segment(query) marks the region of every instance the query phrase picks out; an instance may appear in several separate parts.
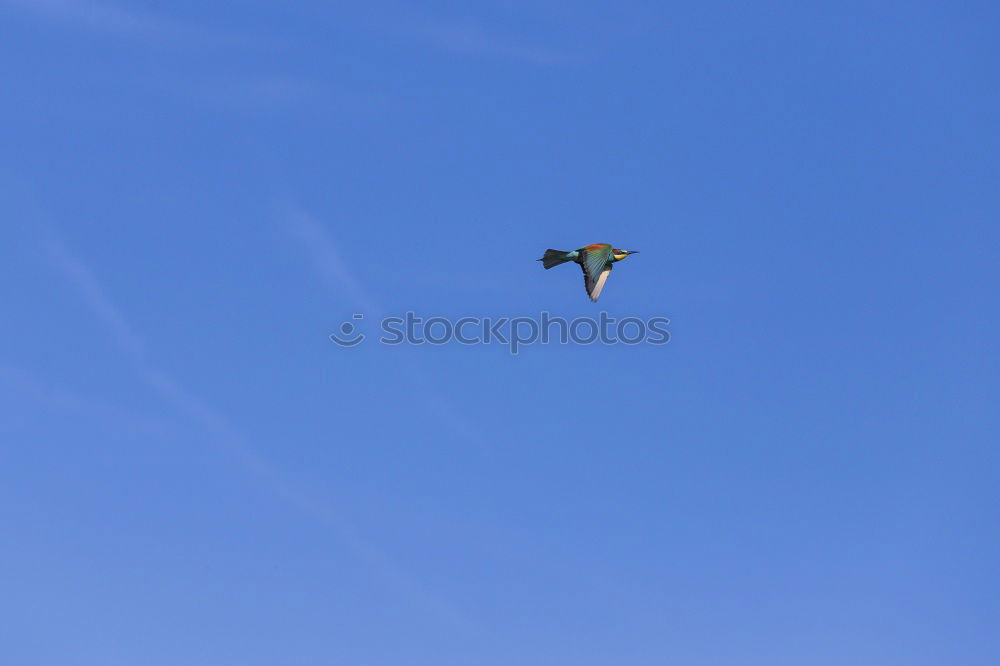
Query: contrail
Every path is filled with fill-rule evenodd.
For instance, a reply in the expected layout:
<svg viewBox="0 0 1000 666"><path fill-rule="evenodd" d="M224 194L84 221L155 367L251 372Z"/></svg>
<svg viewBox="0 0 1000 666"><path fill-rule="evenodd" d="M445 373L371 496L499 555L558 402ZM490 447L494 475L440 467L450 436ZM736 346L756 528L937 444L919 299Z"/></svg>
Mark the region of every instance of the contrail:
<svg viewBox="0 0 1000 666"><path fill-rule="evenodd" d="M344 258L345 254L324 225L313 215L295 206L285 206L278 211L279 221L283 223L287 232L299 245L310 261L310 265L324 287L373 319L380 319L385 316L385 309L356 276ZM433 387L428 379L432 374L413 367L413 358L397 361L397 366L409 363L412 370L409 374L411 379L420 389L414 393L424 397L428 408L437 413L439 421L463 441L470 441L486 451L491 448L481 432L443 392Z"/></svg>
<svg viewBox="0 0 1000 666"><path fill-rule="evenodd" d="M294 483L252 448L225 416L168 374L150 364L146 357L146 346L122 310L116 305L88 265L73 253L57 233L50 228L45 231L43 243L52 264L76 290L95 317L102 321L144 382L168 404L200 427L214 444L224 449L271 491L288 503L335 530L340 540L387 583L417 599L437 616L458 627L468 630L472 628L468 619L450 604L432 594L398 566L381 550L358 533L355 527L327 502L304 491L300 484Z"/></svg>

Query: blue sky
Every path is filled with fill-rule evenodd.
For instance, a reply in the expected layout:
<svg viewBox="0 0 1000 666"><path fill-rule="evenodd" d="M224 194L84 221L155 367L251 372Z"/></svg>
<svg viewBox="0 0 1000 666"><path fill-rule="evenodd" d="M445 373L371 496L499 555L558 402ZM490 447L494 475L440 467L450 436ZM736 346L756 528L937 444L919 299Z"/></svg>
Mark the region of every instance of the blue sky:
<svg viewBox="0 0 1000 666"><path fill-rule="evenodd" d="M8 241L0 247L5 325L0 330L0 486L3 664L381 664L994 665L1000 657L997 299L1000 11L994 3L832 2L573 3L537 2L317 3L1 0L0 215ZM514 357L499 344L338 348L326 337L352 315L533 316L544 310L560 316L670 317L668 346L530 346ZM543 271L535 260L546 247L570 249L595 241L642 251L616 269L597 307L585 298L576 266Z"/></svg>

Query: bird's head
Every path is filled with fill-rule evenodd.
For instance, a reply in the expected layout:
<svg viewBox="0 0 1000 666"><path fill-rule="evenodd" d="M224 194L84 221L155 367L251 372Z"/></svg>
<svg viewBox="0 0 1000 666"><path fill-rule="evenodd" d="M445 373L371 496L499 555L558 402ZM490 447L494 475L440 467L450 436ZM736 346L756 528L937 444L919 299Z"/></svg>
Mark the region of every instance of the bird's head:
<svg viewBox="0 0 1000 666"><path fill-rule="evenodd" d="M624 250L617 249L613 249L612 254L615 261L619 261L627 257L628 255L638 253L638 251Z"/></svg>

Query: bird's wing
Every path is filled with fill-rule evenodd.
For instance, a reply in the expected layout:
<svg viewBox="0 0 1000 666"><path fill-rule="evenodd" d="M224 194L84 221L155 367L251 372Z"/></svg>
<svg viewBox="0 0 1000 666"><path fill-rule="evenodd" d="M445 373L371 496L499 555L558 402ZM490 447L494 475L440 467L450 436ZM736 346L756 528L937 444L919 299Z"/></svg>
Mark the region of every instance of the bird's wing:
<svg viewBox="0 0 1000 666"><path fill-rule="evenodd" d="M592 287L588 291L590 297L593 302L597 302L599 297L612 270L612 264L608 263L605 267Z"/></svg>
<svg viewBox="0 0 1000 666"><path fill-rule="evenodd" d="M606 244L595 244L583 249L580 264L584 274L585 284L586 289L592 300L596 301L607 278L607 274L610 270L611 246Z"/></svg>

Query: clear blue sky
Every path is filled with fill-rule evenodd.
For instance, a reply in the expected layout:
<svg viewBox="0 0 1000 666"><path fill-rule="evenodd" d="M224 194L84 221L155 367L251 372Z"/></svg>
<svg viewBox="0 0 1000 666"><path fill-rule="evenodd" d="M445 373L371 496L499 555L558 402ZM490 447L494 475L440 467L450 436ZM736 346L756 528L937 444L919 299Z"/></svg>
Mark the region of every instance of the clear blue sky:
<svg viewBox="0 0 1000 666"><path fill-rule="evenodd" d="M994 2L587 2L267 3L258 1L0 0L0 213L3 325L0 329L0 662L13 665L663 665L994 665L1000 662L1000 456L997 451L1000 118L1000 10ZM533 346L513 358L503 346L336 347L326 337L353 313L464 316L594 315L603 309L613 316L670 317L668 346ZM642 251L617 268L597 307L585 298L576 266L544 272L535 260L546 247L570 249L595 241Z"/></svg>

